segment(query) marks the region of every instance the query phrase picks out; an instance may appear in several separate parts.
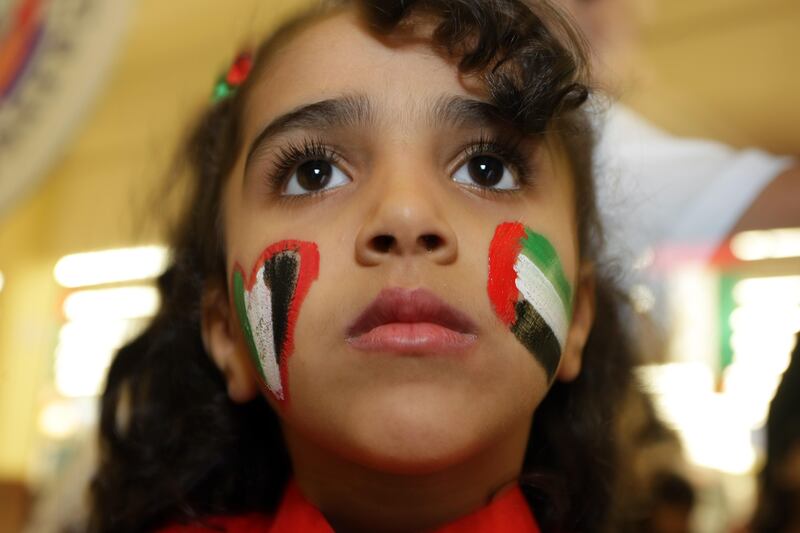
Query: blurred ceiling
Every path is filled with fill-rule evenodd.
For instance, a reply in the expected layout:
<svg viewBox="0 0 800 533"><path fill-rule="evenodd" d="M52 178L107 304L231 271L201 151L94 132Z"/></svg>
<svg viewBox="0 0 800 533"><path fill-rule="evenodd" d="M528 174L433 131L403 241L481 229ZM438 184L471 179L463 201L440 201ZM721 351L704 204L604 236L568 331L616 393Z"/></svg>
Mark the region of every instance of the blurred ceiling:
<svg viewBox="0 0 800 533"><path fill-rule="evenodd" d="M738 146L755 145L775 152L800 154L800 2L792 0L630 0L650 2L649 21L644 32L638 80L622 98L657 123L678 134L713 137ZM310 2L306 0L169 1L141 0L138 4L138 14L115 80L105 100L116 113L98 115L85 140L92 146L128 146L169 129L172 134L182 125L188 102L198 104L217 71L245 40L258 35L287 13ZM140 119L144 117L154 117L153 124Z"/></svg>
<svg viewBox="0 0 800 533"><path fill-rule="evenodd" d="M645 29L639 81L625 98L632 106L663 127L678 134L716 138L737 146L755 145L777 153L800 154L800 2L793 0L659 0L654 2L650 22Z"/></svg>

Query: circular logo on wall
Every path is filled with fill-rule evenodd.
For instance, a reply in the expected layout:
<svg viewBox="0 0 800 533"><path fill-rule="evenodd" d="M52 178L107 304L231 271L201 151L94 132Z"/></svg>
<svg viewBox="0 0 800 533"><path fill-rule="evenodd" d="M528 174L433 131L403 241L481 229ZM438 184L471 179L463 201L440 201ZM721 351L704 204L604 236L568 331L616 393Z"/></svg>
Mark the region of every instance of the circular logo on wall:
<svg viewBox="0 0 800 533"><path fill-rule="evenodd" d="M0 216L40 180L64 148L71 135L91 104L108 72L126 26L130 0L0 0Z"/></svg>

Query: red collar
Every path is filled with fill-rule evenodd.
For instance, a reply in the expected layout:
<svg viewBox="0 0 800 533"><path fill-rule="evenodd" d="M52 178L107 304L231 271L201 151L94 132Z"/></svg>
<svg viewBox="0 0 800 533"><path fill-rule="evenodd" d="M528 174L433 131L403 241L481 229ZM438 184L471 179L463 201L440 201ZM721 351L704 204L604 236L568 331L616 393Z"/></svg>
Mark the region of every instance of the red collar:
<svg viewBox="0 0 800 533"><path fill-rule="evenodd" d="M291 481L287 487L280 505L275 515L271 517L256 514L232 517L220 517L206 521L206 523L228 533L333 533L333 530L320 511L303 496L295 482ZM496 496L487 506L429 533L540 533L537 523L518 485L515 485ZM163 530L161 533L204 533L213 530L191 526L174 526Z"/></svg>
<svg viewBox="0 0 800 533"><path fill-rule="evenodd" d="M540 533L532 513L518 485L514 485L497 496L490 504L430 533L470 533L487 532ZM301 531L311 533L333 533L333 530L318 509L303 496L295 482L290 481L269 533L280 533Z"/></svg>

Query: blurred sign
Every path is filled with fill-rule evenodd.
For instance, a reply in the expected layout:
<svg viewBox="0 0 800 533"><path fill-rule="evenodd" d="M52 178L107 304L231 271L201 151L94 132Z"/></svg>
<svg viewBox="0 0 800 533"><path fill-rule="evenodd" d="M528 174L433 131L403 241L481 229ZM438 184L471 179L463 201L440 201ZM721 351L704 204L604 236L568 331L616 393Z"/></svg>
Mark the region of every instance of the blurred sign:
<svg viewBox="0 0 800 533"><path fill-rule="evenodd" d="M101 81L105 78L128 18L128 0L0 0L0 215L40 180L63 149L97 92Z"/></svg>

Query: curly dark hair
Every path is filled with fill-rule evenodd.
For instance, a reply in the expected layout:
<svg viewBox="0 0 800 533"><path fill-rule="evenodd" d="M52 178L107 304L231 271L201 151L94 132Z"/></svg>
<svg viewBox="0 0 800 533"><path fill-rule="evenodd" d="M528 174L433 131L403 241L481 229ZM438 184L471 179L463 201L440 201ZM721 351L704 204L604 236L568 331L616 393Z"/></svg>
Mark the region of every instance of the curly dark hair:
<svg viewBox="0 0 800 533"><path fill-rule="evenodd" d="M221 190L241 145L241 114L252 82L265 74L265 66L278 46L333 9L355 8L377 34L401 36L419 20L433 22L432 47L456 61L461 72L480 76L499 114L526 136L556 135L565 148L574 174L580 254L589 261L598 260L603 238L595 201L592 171L592 131L583 105L589 93L587 63L581 38L559 11L543 0L346 0L302 15L278 28L257 50L251 75L234 96L210 106L197 123L186 144L185 159L192 178L186 208L172 235L173 262L159 280L163 307L144 332L117 353L108 375L100 421L101 461L92 485L91 531L124 533L151 530L170 522L192 522L211 515L275 511L291 470L277 415L261 397L242 405L230 401L223 376L208 356L201 340L201 300L204 287L211 279L225 283L225 250L220 213ZM617 462L613 418L630 382L632 352L620 319L621 298L608 277L599 269L596 290L597 317L585 347L583 369L576 381L554 384L535 414L520 483L543 531L589 532L606 530L610 520Z"/></svg>

